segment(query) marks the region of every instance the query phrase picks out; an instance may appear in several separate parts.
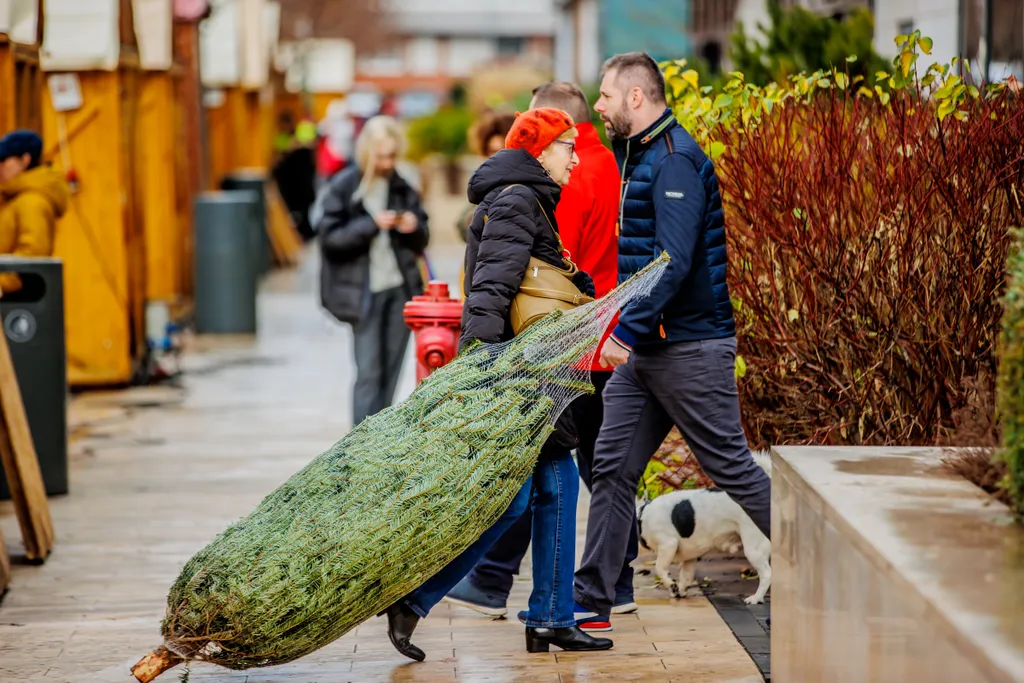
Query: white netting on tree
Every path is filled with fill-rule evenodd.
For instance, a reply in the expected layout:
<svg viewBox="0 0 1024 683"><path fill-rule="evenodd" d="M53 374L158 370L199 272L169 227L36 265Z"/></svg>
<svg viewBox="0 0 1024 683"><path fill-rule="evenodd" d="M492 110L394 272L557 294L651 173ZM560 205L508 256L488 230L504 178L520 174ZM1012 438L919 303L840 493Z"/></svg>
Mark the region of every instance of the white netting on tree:
<svg viewBox="0 0 1024 683"><path fill-rule="evenodd" d="M162 626L164 646L136 666L136 677L147 681L182 660L200 659L238 670L288 662L326 645L412 591L468 547L501 516L532 471L541 448L561 413L580 395L593 391L588 372L598 341L620 308L634 299L648 295L664 271L669 258L665 255L603 298L564 314L552 314L507 344L474 345L420 384L408 399L368 419L266 497L249 516L231 525L186 564L169 592L167 613Z"/></svg>

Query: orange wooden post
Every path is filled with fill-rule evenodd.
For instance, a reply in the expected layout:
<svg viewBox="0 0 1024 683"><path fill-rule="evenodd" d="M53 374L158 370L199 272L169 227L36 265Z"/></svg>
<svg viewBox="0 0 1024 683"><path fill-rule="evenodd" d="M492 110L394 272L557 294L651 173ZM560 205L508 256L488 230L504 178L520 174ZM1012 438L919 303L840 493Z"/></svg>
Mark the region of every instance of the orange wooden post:
<svg viewBox="0 0 1024 683"><path fill-rule="evenodd" d="M194 231L192 205L193 199L205 188L206 167L202 142L202 125L201 86L199 66L199 36L198 23L202 16L185 16L175 15L172 30L174 57L177 66L174 72L176 92L176 130L179 143L176 158L176 205L182 240L178 246L180 253L179 287L188 302L192 299L194 291L193 259L194 255Z"/></svg>
<svg viewBox="0 0 1024 683"><path fill-rule="evenodd" d="M39 62L39 48L42 36L41 7L42 0L37 0L34 7L22 4L18 6L19 15L7 17L0 21L0 135L17 128L24 128L41 131L41 103L43 80ZM8 24L15 19L20 20L17 28Z"/></svg>
<svg viewBox="0 0 1024 683"><path fill-rule="evenodd" d="M2 532L0 530L0 594L2 594L9 584L11 579L11 570L10 559L7 552Z"/></svg>
<svg viewBox="0 0 1024 683"><path fill-rule="evenodd" d="M183 239L180 230L176 185L178 181L178 155L176 91L173 74L174 62L172 35L173 12L170 2L148 2L145 11L135 15L135 32L138 40L141 70L136 136L145 249L145 298L147 306L164 307L168 315L178 309L183 294L180 289L181 251L179 245ZM153 329L146 333L162 336L162 330Z"/></svg>
<svg viewBox="0 0 1024 683"><path fill-rule="evenodd" d="M138 159L138 103L141 84L131 0L119 0L119 6L88 5L88 12L98 14L118 27L117 33L83 53L75 50L82 44L67 38L78 29L80 18L66 5L47 5L42 67L46 72L70 72L76 78L81 94L82 106L65 111L55 104L48 88L43 95L43 139L60 143L53 149L55 165L76 171L80 184L57 231L55 256L64 260L66 328L69 383L74 386L124 384L131 379L146 351L144 320L146 264L142 184Z"/></svg>

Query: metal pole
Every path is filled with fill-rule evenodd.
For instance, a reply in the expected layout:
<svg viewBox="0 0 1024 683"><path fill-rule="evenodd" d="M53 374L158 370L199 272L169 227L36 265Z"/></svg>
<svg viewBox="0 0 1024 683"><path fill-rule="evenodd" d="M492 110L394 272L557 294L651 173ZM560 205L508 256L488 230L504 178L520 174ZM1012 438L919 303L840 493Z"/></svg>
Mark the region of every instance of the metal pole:
<svg viewBox="0 0 1024 683"><path fill-rule="evenodd" d="M992 10L993 0L985 0L984 5L984 26L983 30L985 37L985 53L983 82L988 83L990 78L992 58Z"/></svg>
<svg viewBox="0 0 1024 683"><path fill-rule="evenodd" d="M957 46L958 53L957 55L960 59L958 64L961 78L963 78L964 74L963 62L967 54L965 25L966 23L965 0L958 0L957 41Z"/></svg>

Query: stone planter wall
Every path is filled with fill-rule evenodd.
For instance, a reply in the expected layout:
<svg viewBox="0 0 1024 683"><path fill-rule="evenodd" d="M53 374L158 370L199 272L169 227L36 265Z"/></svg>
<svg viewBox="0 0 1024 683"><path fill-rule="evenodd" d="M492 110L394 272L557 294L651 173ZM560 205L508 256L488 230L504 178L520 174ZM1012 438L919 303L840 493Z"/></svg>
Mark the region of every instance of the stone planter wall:
<svg viewBox="0 0 1024 683"><path fill-rule="evenodd" d="M924 682L977 683L992 681L1024 681L1024 529L1013 523L1008 510L968 482L941 472L939 449L825 448L775 448L773 451L773 564L771 666L774 680L784 683Z"/></svg>

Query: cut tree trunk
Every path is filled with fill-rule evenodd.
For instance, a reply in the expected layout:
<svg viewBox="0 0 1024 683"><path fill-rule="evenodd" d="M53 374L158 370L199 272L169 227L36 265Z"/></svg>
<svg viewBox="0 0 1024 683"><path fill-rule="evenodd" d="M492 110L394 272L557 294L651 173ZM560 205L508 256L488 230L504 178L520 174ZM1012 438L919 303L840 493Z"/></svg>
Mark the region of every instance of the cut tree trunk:
<svg viewBox="0 0 1024 683"><path fill-rule="evenodd" d="M161 646L141 659L132 667L132 673L140 683L148 683L167 670L185 661L163 646Z"/></svg>

